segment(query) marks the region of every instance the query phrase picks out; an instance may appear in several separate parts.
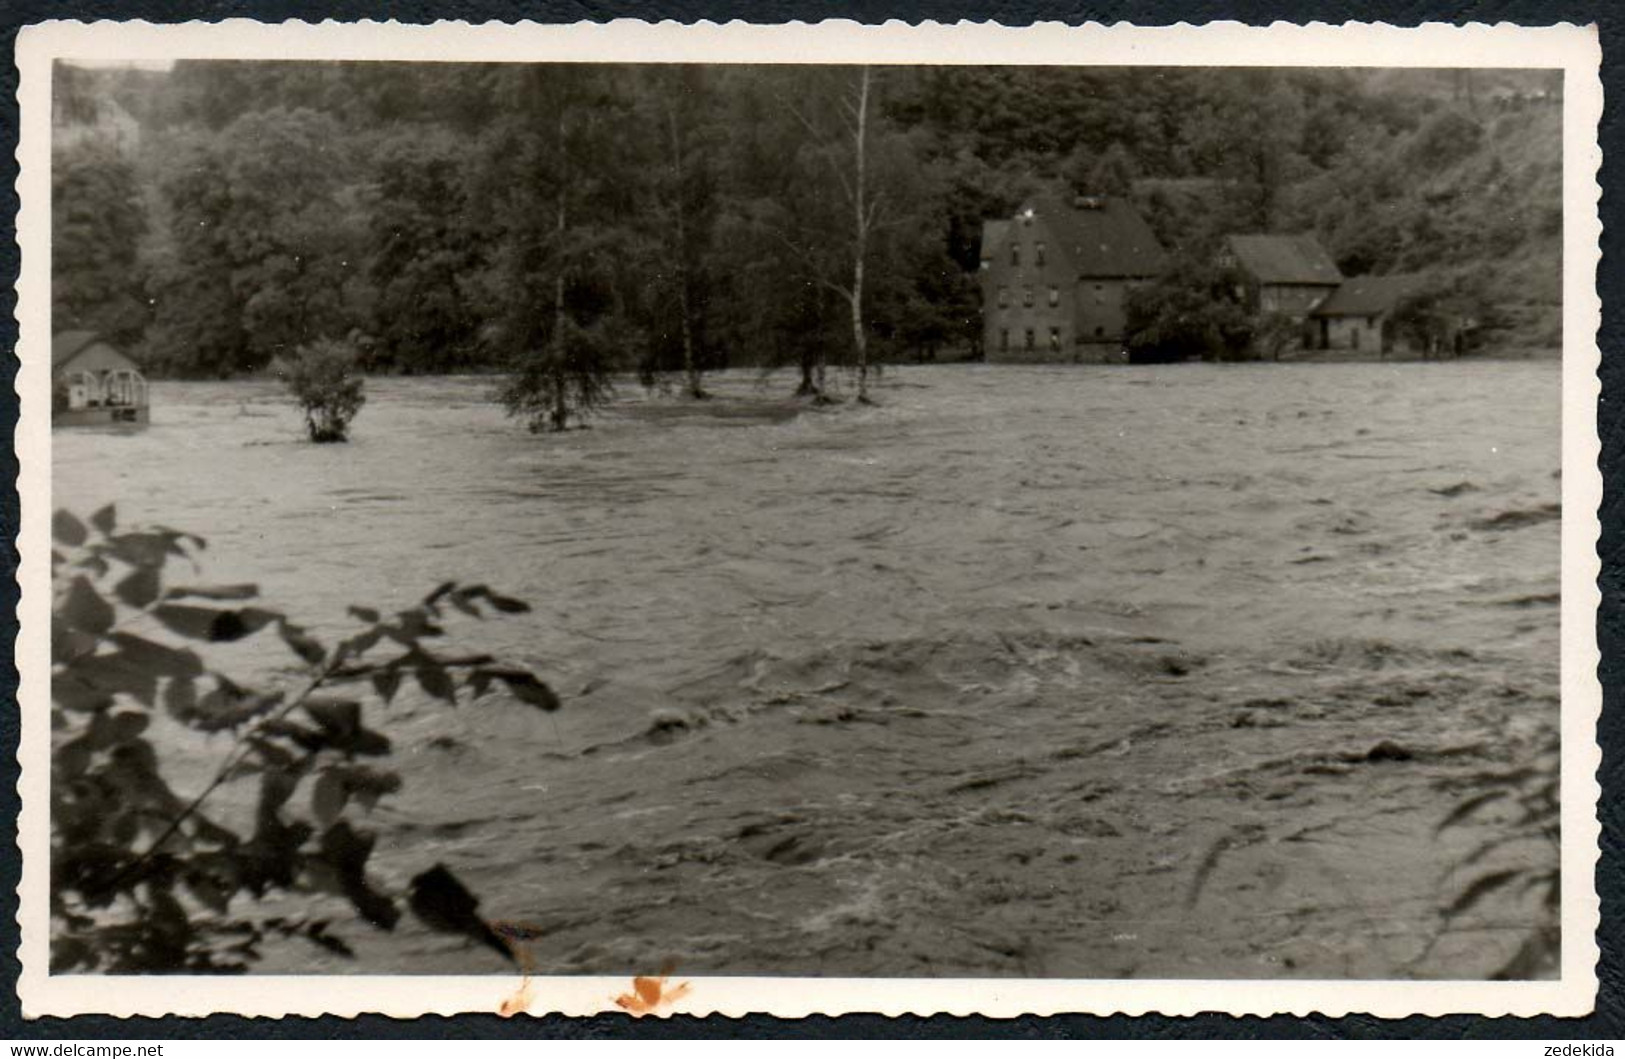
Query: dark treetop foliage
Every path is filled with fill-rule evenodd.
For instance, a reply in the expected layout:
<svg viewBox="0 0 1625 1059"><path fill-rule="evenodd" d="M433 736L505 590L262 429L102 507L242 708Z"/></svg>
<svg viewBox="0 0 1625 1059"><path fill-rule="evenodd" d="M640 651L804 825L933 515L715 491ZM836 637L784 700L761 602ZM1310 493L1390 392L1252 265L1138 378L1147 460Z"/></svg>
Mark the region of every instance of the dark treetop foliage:
<svg viewBox="0 0 1625 1059"><path fill-rule="evenodd" d="M298 937L338 955L351 952L336 924L342 905L319 917L266 915L256 902L277 892L330 893L375 928L390 930L401 917L399 896L377 887L366 870L376 837L359 822L367 810L400 788L403 779L387 767L391 740L372 725L408 681L449 707L498 689L520 702L551 712L560 701L534 673L483 654L444 655L431 648L446 616L517 613L528 607L481 585L442 584L414 607L390 615L355 605L356 633L326 646L280 611L259 604L256 586L171 583L165 576L172 559L194 563L204 541L168 527L120 531L110 505L84 521L62 510L53 519L51 862L52 972L226 972L246 970L269 939ZM424 924L492 944L492 930L471 911L478 903L447 868L433 864L413 880L408 904ZM212 668L208 648L257 635L276 637L296 661L295 675L273 686L250 683ZM213 776L179 793L173 759L164 749L214 732L231 739ZM252 808L233 812L210 801L223 788L253 789Z"/></svg>
<svg viewBox="0 0 1625 1059"><path fill-rule="evenodd" d="M1074 184L1130 195L1170 250L1202 259L1230 231L1313 232L1348 274L1484 271L1497 301L1517 309L1495 325L1534 337L1555 334L1560 298L1561 206L1557 108L1496 109L1449 71L889 67L872 72L860 189L850 117L859 71L847 68L185 61L170 71L82 71L63 79L64 120L91 121L99 100L116 100L141 124L139 150L63 153L56 179L60 232L52 277L60 329L77 320L135 339L150 371L209 376L261 370L274 357L319 338L356 337L372 371L513 370L524 376L505 392L516 413L547 428L591 410L610 371L673 376L692 393L703 370L724 366L831 365L969 351L979 334L974 277L982 220L1008 214L1031 192ZM1533 89L1540 71L1476 71L1469 75ZM859 259L864 265L857 337L851 297ZM874 221L856 224L859 191Z"/></svg>

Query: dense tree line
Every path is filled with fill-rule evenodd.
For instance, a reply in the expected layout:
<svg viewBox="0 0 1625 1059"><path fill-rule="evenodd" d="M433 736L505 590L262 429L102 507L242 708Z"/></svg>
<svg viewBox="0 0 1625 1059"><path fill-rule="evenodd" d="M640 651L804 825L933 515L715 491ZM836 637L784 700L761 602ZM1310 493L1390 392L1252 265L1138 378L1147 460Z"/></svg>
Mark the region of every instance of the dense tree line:
<svg viewBox="0 0 1625 1059"><path fill-rule="evenodd" d="M725 365L796 366L804 393L822 393L828 367L973 350L979 328L975 282L981 224L1045 185L1132 196L1168 248L1199 262L1226 231L1316 231L1349 274L1500 261L1536 243L1554 255L1561 227L1555 178L1486 148L1495 120L1452 82L1428 71L1379 75L1337 70L733 67L181 61L170 71L61 71L59 93L116 97L142 124L142 149L132 157L89 145L56 156L55 327L92 326L133 345L153 371L205 376L251 371L318 339L349 341L373 371L517 370L509 407L540 425L558 425L570 404L593 401L606 369L634 371L703 395L702 372ZM1487 178L1519 194L1517 210L1492 208L1470 186ZM1438 187L1441 171L1459 173L1459 186Z"/></svg>

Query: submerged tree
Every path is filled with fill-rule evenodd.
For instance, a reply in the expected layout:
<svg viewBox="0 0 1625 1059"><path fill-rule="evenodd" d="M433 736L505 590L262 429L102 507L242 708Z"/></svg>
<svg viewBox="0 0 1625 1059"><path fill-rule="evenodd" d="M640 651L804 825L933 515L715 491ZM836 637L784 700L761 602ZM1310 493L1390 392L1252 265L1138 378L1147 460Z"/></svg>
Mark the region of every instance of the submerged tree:
<svg viewBox="0 0 1625 1059"><path fill-rule="evenodd" d="M479 175L480 197L491 205L483 221L495 246L481 281L491 324L486 336L511 366L512 373L496 394L511 415L523 417L532 431L559 430L605 403L612 392L611 371L643 338L627 313L627 277L617 272L616 263L635 256L626 252L635 237L627 225L636 201L621 159L624 101L616 94L610 73L595 67L539 64L495 73L513 107L487 131ZM548 115L540 125L531 115Z"/></svg>
<svg viewBox="0 0 1625 1059"><path fill-rule="evenodd" d="M801 259L807 279L837 296L845 311L859 402L869 403L870 336L869 297L876 278L872 268L882 233L903 226L910 217L902 208L919 160L908 137L887 128L877 108L874 76L869 66L836 72L839 82L811 92L806 102L785 101L787 109L808 135L804 149L806 182L789 196L794 223L778 236ZM827 399L825 375L828 358L820 350L813 363L810 381L804 377L803 388L819 399Z"/></svg>
<svg viewBox="0 0 1625 1059"><path fill-rule="evenodd" d="M716 209L711 156L715 145L704 142L702 122L709 100L705 68L692 65L651 69L639 95L645 123L656 127L660 151L658 162L650 167L650 191L658 224L652 242L656 259L646 271L662 283L656 284L675 295L657 299L657 306L675 302L668 326L660 326L665 314L655 307L650 329L649 367L652 374L663 370L668 354L664 340L673 332L685 394L697 400L709 396L702 385L702 314L705 260L710 226Z"/></svg>
<svg viewBox="0 0 1625 1059"><path fill-rule="evenodd" d="M358 370L358 358L354 349L345 343L328 340L319 340L299 349L290 356L278 358L271 368L302 408L310 440L319 444L347 441L349 425L364 403L363 380Z"/></svg>
<svg viewBox="0 0 1625 1059"><path fill-rule="evenodd" d="M1212 360L1243 359L1250 355L1255 323L1235 296L1235 278L1203 263L1186 260L1154 282L1130 291L1125 300L1125 343L1131 361L1142 363L1169 362L1191 359Z"/></svg>

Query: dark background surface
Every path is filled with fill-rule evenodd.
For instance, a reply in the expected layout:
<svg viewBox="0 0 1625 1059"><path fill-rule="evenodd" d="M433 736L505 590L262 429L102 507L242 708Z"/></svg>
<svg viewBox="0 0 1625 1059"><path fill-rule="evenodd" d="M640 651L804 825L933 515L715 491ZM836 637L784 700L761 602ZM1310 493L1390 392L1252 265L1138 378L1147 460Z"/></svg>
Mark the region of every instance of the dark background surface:
<svg viewBox="0 0 1625 1059"><path fill-rule="evenodd" d="M1598 413L1604 488L1600 540L1602 604L1598 624L1604 706L1598 736L1602 748L1601 851L1595 878L1602 901L1598 1009L1586 1019L1489 1019L1473 1016L1387 1020L1360 1016L1243 1018L1209 1014L1190 1018L1069 1016L1011 1019L854 1016L785 1020L762 1017L641 1019L616 1014L587 1019L469 1016L397 1020L383 1017L257 1020L226 1016L121 1020L97 1016L24 1022L15 990L18 977L16 900L21 858L15 843L18 719L16 708L0 709L0 815L9 821L0 854L0 1038L92 1041L99 1039L389 1038L822 1037L913 1038L955 1037L1048 1038L1541 1038L1588 1041L1625 1038L1625 979L1619 911L1625 896L1625 767L1625 723L1618 712L1625 678L1622 553L1625 543L1618 476L1625 426L1619 413L1625 376L1620 302L1605 295L1600 337L1602 398ZM1438 0L1298 0L1055 2L977 2L757 0L550 0L528 3L494 0L328 0L208 2L204 0L7 0L0 8L0 37L6 58L0 77L0 210L8 224L0 249L0 342L15 352L15 283L20 262L15 240L17 126L15 40L20 26L53 19L141 19L158 23L249 17L266 21L379 20L425 23L442 20L567 22L621 18L775 22L839 17L872 24L888 20L994 21L1010 25L1129 21L1143 26L1230 20L1262 25L1275 21L1381 21L1403 26L1431 22L1596 23L1601 31L1605 107L1600 133L1603 237L1598 286L1604 293L1625 290L1625 273L1611 233L1620 223L1620 66L1625 44L1625 7L1612 0L1442 2ZM0 494L0 531L7 563L15 565L19 512L15 456L8 444L3 453L13 485ZM15 643L17 588L12 577L0 578L0 633L9 648ZM0 365L3 424L9 434L17 418L14 355ZM8 649L0 666L0 691L14 705L18 678Z"/></svg>

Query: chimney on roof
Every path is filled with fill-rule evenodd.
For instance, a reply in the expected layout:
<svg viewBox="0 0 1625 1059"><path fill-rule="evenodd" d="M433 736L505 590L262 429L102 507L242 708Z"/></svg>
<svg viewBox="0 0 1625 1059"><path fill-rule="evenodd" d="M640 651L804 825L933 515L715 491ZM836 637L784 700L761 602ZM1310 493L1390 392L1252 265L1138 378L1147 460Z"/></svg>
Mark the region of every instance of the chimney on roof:
<svg viewBox="0 0 1625 1059"><path fill-rule="evenodd" d="M1074 206L1079 209L1086 209L1095 210L1103 208L1105 203L1104 196L1079 194L1074 197Z"/></svg>

